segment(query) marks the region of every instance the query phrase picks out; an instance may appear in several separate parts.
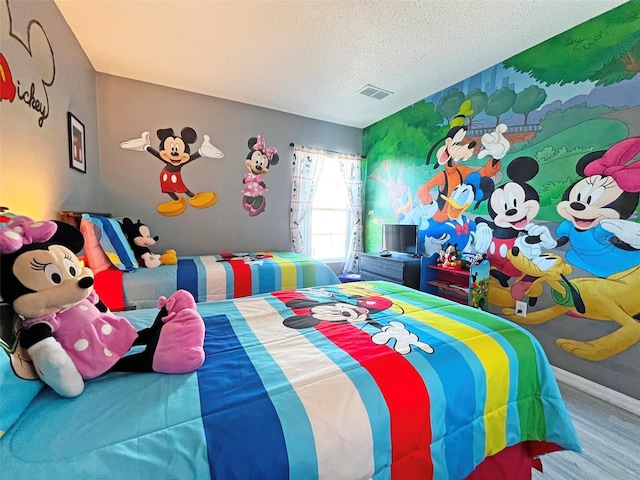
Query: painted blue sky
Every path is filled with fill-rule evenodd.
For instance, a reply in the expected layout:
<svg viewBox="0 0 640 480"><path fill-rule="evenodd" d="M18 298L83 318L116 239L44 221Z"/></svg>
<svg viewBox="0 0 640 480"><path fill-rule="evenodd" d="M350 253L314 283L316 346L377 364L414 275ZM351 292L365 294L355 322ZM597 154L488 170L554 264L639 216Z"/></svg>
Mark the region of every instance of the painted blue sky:
<svg viewBox="0 0 640 480"><path fill-rule="evenodd" d="M539 111L533 112L529 115L529 124L538 122L549 108L567 108L578 103L585 102L590 105L598 105L603 104L616 108L622 108L640 105L640 76L606 87L596 86L594 82L571 83L562 85L546 85L537 81L525 73L520 73L511 68L506 68L500 63L432 95L423 99L428 102L432 102L436 105L443 95L452 88L456 88L466 94L474 89L478 88L490 95L500 88L507 86L518 93L530 85L536 85L545 90L547 94L546 102ZM473 124L475 128L490 127L495 125L495 118L481 113L474 120ZM501 116L500 121L509 124L519 124L523 122L524 116L508 112ZM615 89L613 96L608 89Z"/></svg>

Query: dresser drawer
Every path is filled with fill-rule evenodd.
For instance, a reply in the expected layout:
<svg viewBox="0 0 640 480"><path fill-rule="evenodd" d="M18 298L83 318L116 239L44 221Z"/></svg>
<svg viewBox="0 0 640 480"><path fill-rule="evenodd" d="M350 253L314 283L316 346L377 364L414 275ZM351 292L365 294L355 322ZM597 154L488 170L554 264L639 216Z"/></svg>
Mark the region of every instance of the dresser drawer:
<svg viewBox="0 0 640 480"><path fill-rule="evenodd" d="M394 261L383 257L377 258L373 257L365 257L361 259L361 270L370 273L402 281L404 268L404 263L399 261Z"/></svg>
<svg viewBox="0 0 640 480"><path fill-rule="evenodd" d="M406 255L394 255L390 257L384 257L374 254L362 254L360 258L360 272L362 280L383 280L405 285L414 288L419 288L419 282L420 260Z"/></svg>

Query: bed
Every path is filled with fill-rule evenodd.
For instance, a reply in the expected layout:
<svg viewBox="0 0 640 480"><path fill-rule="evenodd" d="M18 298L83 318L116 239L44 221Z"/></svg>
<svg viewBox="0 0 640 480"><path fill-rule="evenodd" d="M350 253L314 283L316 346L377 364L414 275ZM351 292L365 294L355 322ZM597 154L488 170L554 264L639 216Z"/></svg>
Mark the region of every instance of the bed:
<svg viewBox="0 0 640 480"><path fill-rule="evenodd" d="M176 264L149 268L141 267L129 246L118 221L106 213L87 213L61 212L62 220L80 228L85 238L85 259L95 275L95 288L102 301L113 311L137 308L151 308L156 306L158 297L168 296L178 289L184 289L192 293L197 302L211 301L242 297L285 289L312 287L339 283L339 279L327 264L303 255L291 252L245 252L215 253L199 256L179 256Z"/></svg>
<svg viewBox="0 0 640 480"><path fill-rule="evenodd" d="M206 324L205 363L196 373L182 375L146 374L107 374L88 382L83 394L73 400L60 397L43 387L0 440L0 457L5 478L143 478L289 479L529 479L541 455L558 450L580 451L579 443L545 354L535 338L518 326L494 315L396 284L375 281L292 290L197 304ZM157 309L140 309L121 313L139 328L152 323Z"/></svg>
<svg viewBox="0 0 640 480"><path fill-rule="evenodd" d="M96 290L103 301L113 310L120 310L130 308L147 308L156 307L159 296L168 296L178 289L184 289L192 293L197 302L212 301L242 297L285 289L301 288L334 284L339 282L338 276L324 263L294 252L238 252L234 254L215 254L203 256L179 256L177 265L162 265L156 268L147 268L141 267L129 272L125 272L114 268L95 274Z"/></svg>

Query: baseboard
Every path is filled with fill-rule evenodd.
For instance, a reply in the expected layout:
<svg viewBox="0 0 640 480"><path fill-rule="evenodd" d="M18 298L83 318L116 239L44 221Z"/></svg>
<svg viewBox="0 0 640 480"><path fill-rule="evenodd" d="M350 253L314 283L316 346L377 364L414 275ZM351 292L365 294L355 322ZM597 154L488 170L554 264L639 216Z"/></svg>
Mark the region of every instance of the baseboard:
<svg viewBox="0 0 640 480"><path fill-rule="evenodd" d="M640 417L640 400L631 397L567 371L554 366L552 366L557 381L568 385L633 414Z"/></svg>

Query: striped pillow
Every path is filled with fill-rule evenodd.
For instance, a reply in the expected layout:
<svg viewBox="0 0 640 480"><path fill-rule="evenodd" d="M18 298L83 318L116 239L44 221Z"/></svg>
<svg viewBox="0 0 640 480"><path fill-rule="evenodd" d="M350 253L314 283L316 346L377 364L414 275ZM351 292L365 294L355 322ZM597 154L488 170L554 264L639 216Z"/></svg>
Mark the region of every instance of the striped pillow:
<svg viewBox="0 0 640 480"><path fill-rule="evenodd" d="M100 229L99 242L107 257L112 264L121 271L132 271L139 267L138 262L121 228L120 224L116 219L89 214L83 214L81 219L91 222Z"/></svg>
<svg viewBox="0 0 640 480"><path fill-rule="evenodd" d="M88 267L92 270L95 275L114 267L105 253L98 239L102 234L101 229L95 224L87 220L82 219L80 223L80 230L84 238L84 256Z"/></svg>

